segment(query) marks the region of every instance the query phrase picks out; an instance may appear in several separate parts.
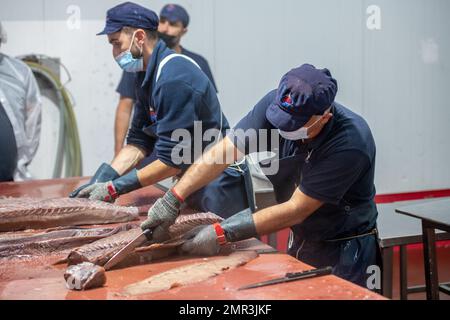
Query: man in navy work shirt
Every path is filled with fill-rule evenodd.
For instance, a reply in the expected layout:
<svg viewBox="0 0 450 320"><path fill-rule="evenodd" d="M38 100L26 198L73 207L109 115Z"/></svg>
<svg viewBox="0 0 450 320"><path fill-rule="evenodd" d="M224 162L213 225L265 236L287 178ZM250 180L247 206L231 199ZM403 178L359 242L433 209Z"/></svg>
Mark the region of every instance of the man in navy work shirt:
<svg viewBox="0 0 450 320"><path fill-rule="evenodd" d="M200 67L212 83L217 92L217 89L210 67L206 59L200 55L190 51L181 46L181 39L187 32L190 19L186 10L181 6L173 4L168 4L161 9L160 16L160 20L158 28L159 37L163 40L169 48L180 54L186 55L194 60ZM116 155L121 149L124 143L126 134L128 130L133 104L136 98L135 85L135 73L131 73L123 72L121 80L116 91L120 94L120 98L116 113L115 128L115 151Z"/></svg>
<svg viewBox="0 0 450 320"><path fill-rule="evenodd" d="M218 141L230 126L222 112L214 87L195 62L189 58L177 55L160 40L157 33L158 17L154 12L136 4L127 2L108 10L105 29L99 35L106 35L113 48L113 56L122 69L128 72L135 72L137 97L134 116L127 140L128 144L123 148L110 165L103 164L88 184L79 188L72 193L70 197L88 197L93 200L113 201L120 195L158 182L167 178L180 175L192 164L195 157L195 150L199 148L200 156L202 151L212 140L204 142L200 135L200 142L195 135L199 130L201 135L212 128L218 133L211 142ZM213 210L226 217L249 207L242 171L246 172L246 168L235 164L227 169L225 173L206 187L190 196L188 203L196 209L203 211ZM179 210L177 195L170 192L164 199L160 199L155 203ZM139 171L135 169L138 163L154 151L157 159ZM177 131L189 134L179 139L172 134Z"/></svg>
<svg viewBox="0 0 450 320"><path fill-rule="evenodd" d="M304 65L290 71L282 78L278 90L271 91L254 107L221 142L203 155L185 174L173 189L182 199L211 181L225 169L226 165L217 161L224 153L236 155L234 159L239 159L249 152L249 147L260 136L237 134L238 130L277 130L279 134L275 144L268 140L267 149L278 154L278 171L268 177L273 184L279 204L252 214L247 209L227 219L218 226L209 226L195 232L182 249L188 253L210 255L218 253L222 244L243 240L254 236L268 234L290 227L292 231L288 250L291 255L315 267L333 266L333 274L365 287L369 266L377 265L378 251L376 235L377 208L374 202L375 190L374 183L375 145L370 129L363 118L334 101L338 84L327 69L320 70L311 65ZM162 217L166 214L157 206L150 209L151 215Z"/></svg>

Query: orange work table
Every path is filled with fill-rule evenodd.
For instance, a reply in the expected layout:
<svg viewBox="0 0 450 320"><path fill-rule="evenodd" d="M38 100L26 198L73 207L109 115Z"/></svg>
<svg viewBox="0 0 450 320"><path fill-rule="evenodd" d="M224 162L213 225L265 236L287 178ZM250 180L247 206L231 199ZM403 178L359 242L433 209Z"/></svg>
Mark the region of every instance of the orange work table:
<svg viewBox="0 0 450 320"><path fill-rule="evenodd" d="M381 300L386 299L375 293L332 275L247 290L237 291L243 286L284 276L288 272L297 272L311 269L311 267L284 253L261 254L245 265L228 271L202 282L161 292L128 297L121 294L124 287L170 269L202 261L202 258L184 257L174 257L150 263L107 272L107 282L104 287L85 291L71 291L66 288L64 278L65 265L54 266L37 261L18 261L7 259L0 259L0 300L11 299L147 299L180 300L262 300L266 299L273 300L325 299L340 300ZM87 178L71 178L69 179L46 180L14 183L0 183L0 196L48 198L65 197ZM120 205L133 204L144 208L163 195L162 191L152 186L133 192L118 199ZM244 242L248 249L262 250L271 248L255 239Z"/></svg>

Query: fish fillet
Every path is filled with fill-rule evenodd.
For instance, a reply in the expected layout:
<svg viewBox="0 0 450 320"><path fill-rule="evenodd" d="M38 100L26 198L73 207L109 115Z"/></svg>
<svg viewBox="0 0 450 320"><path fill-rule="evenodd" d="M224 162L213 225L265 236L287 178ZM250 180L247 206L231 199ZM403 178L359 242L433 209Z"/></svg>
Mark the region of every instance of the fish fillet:
<svg viewBox="0 0 450 320"><path fill-rule="evenodd" d="M67 259L69 265L75 265L84 262L89 262L103 266L111 257L135 238L142 232L140 228L136 228L125 232L121 232L112 236L94 242L71 251ZM152 250L163 251L167 251L164 249L172 249L185 242L181 239L183 234L195 227L214 223L222 221L222 218L212 213L196 213L198 214L180 215L174 224L170 227L169 231L172 241L162 244L154 244L149 247L144 246L141 250L137 249L137 252L141 251L145 253L145 259L149 258L147 253ZM136 257L131 256L130 258L135 262Z"/></svg>
<svg viewBox="0 0 450 320"><path fill-rule="evenodd" d="M52 253L52 252L75 248L97 240L111 236L122 231L126 231L137 225L126 224L113 228L94 228L88 229L78 228L49 231L41 233L29 234L23 233L19 235L0 235L0 258L19 256L34 256Z"/></svg>
<svg viewBox="0 0 450 320"><path fill-rule="evenodd" d="M134 207L123 207L99 201L93 201L86 199L72 199L68 198L46 199L24 198L8 198L4 199L0 199L0 232L21 230L28 229L44 229L54 227L116 223L134 220L138 218L138 209Z"/></svg>
<svg viewBox="0 0 450 320"><path fill-rule="evenodd" d="M236 252L224 257L208 259L208 261L184 266L167 271L156 275L139 282L130 285L124 288L123 294L127 295L136 295L152 293L169 290L176 287L184 286L200 282L219 275L224 272L241 266L256 258L259 255L254 251L249 251L247 252Z"/></svg>

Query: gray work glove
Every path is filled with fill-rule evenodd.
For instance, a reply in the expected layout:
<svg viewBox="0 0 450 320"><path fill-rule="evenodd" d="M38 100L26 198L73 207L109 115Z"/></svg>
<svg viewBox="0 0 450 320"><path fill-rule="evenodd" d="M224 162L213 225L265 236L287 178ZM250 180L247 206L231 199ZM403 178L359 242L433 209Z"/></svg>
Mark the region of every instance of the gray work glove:
<svg viewBox="0 0 450 320"><path fill-rule="evenodd" d="M92 184L88 186L83 189L78 193L77 197L82 198L88 198L91 200L95 200L107 202L112 203L114 202L116 198L112 196L113 192L108 192L109 188L114 188L111 180L110 182Z"/></svg>
<svg viewBox="0 0 450 320"><path fill-rule="evenodd" d="M94 184L99 183L107 182L116 179L121 176L111 167L111 166L105 163L103 163L98 169L92 178L89 183L82 186L73 191L69 196L71 198L83 197L87 197L87 193L82 193L83 196L80 195L81 191Z"/></svg>
<svg viewBox="0 0 450 320"><path fill-rule="evenodd" d="M152 241L156 243L160 243L165 241L169 239L169 228L175 221L178 216L182 203L177 198L173 192L170 189L163 197L157 200L153 206L149 209L148 214L148 219L141 224L141 229L144 230L149 229L153 229Z"/></svg>
<svg viewBox="0 0 450 320"><path fill-rule="evenodd" d="M127 193L142 187L139 181L137 174L137 170L135 169L128 174L116 179L113 181L98 183L93 184L85 188L79 192L78 197L87 198L91 200L95 200L108 202L113 203L119 196L119 195Z"/></svg>
<svg viewBox="0 0 450 320"><path fill-rule="evenodd" d="M217 240L217 235L213 225L206 226L201 226L193 229L188 232L183 238L188 239L180 248L181 251L190 255L207 256L213 256L218 254L221 247Z"/></svg>
<svg viewBox="0 0 450 320"><path fill-rule="evenodd" d="M193 229L187 235L188 240L181 246L181 251L193 255L203 255L207 256L216 255L220 250L220 245L218 241L218 237L213 225L205 227ZM240 212L225 220L220 224L225 234L226 242L235 242L251 238L257 236L256 228L253 219L252 212L249 208Z"/></svg>

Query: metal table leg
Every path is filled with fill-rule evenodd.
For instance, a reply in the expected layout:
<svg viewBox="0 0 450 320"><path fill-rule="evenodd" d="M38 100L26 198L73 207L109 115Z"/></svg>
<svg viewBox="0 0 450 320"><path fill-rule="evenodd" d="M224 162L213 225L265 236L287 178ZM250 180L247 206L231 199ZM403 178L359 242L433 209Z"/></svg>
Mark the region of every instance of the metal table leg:
<svg viewBox="0 0 450 320"><path fill-rule="evenodd" d="M393 281L393 247L390 247L386 248L382 248L382 295L390 299L392 299L393 293L393 287L392 289Z"/></svg>
<svg viewBox="0 0 450 320"><path fill-rule="evenodd" d="M400 299L403 300L407 300L408 298L408 290L407 269L407 246L405 245L401 245L400 248Z"/></svg>
<svg viewBox="0 0 450 320"><path fill-rule="evenodd" d="M435 234L435 229L426 222L422 220L423 243L424 245L424 261L425 273L426 285L427 299L432 300L439 300L439 292L438 273L436 257Z"/></svg>

